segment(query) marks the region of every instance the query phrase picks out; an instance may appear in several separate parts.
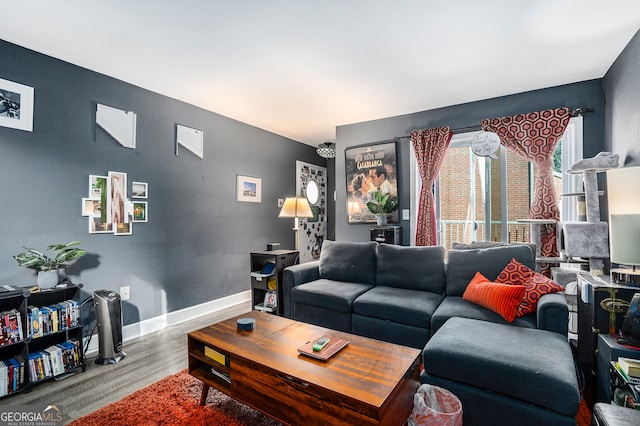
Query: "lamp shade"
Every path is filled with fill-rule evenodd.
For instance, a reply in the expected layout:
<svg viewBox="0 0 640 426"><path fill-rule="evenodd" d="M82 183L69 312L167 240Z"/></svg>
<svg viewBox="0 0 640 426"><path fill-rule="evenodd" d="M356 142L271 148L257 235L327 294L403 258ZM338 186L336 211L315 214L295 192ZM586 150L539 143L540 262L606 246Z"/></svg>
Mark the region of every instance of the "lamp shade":
<svg viewBox="0 0 640 426"><path fill-rule="evenodd" d="M285 199L283 206L280 212L279 217L290 218L309 218L313 217L313 213L311 210L309 203L306 198L298 197L291 197Z"/></svg>
<svg viewBox="0 0 640 426"><path fill-rule="evenodd" d="M610 214L610 220L611 262L626 265L640 265L640 214Z"/></svg>

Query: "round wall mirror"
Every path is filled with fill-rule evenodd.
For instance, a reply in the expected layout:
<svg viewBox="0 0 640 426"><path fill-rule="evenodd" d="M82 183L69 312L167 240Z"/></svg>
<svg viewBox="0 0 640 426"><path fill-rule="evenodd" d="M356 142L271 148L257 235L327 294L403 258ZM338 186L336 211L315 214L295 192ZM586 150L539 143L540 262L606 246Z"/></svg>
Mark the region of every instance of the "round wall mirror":
<svg viewBox="0 0 640 426"><path fill-rule="evenodd" d="M308 201L312 206L318 203L320 194L319 186L316 180L311 179L307 182L306 189L306 197Z"/></svg>

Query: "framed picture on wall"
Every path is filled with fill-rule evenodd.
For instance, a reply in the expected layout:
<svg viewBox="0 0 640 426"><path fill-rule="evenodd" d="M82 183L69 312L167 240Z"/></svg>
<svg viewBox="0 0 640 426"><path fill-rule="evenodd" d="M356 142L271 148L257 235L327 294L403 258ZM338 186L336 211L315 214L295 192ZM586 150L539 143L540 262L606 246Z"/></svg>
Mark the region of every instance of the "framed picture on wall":
<svg viewBox="0 0 640 426"><path fill-rule="evenodd" d="M261 179L259 178L252 177L240 175L237 175L237 201L244 202L252 202L261 203Z"/></svg>
<svg viewBox="0 0 640 426"><path fill-rule="evenodd" d="M127 186L127 173L110 171L108 172L107 187L107 210L106 221L116 224L128 222L126 214L126 202L127 196L126 192Z"/></svg>
<svg viewBox="0 0 640 426"><path fill-rule="evenodd" d="M32 132L33 130L34 88L4 79L0 79L0 126Z"/></svg>
<svg viewBox="0 0 640 426"><path fill-rule="evenodd" d="M148 207L146 201L133 201L133 222L148 222Z"/></svg>
<svg viewBox="0 0 640 426"><path fill-rule="evenodd" d="M86 198L82 198L82 216L99 217L101 216L101 203L99 199Z"/></svg>
<svg viewBox="0 0 640 426"><path fill-rule="evenodd" d="M111 223L106 223L102 222L100 216L93 216L89 218L89 233L105 233L112 234L114 233L113 224Z"/></svg>
<svg viewBox="0 0 640 426"><path fill-rule="evenodd" d="M132 182L132 187L131 194L132 198L144 198L142 199L148 198L148 184L143 182Z"/></svg>
<svg viewBox="0 0 640 426"><path fill-rule="evenodd" d="M347 192L347 211L349 224L366 223L376 223L376 217L368 209L366 203L373 200L373 195L378 188L383 194L389 194L391 199L398 201L397 180L397 164L396 141L385 142L354 147L345 150L345 165ZM389 222L398 222L398 209L388 215Z"/></svg>

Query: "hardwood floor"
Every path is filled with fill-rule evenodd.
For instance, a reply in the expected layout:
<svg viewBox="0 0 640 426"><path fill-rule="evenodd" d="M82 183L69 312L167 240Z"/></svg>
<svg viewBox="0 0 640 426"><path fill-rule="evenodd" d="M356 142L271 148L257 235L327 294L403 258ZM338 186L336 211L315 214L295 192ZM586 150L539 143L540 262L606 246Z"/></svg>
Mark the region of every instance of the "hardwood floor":
<svg viewBox="0 0 640 426"><path fill-rule="evenodd" d="M187 333L206 326L232 317L241 313L236 306L174 325L124 344L125 358L117 364L107 365L96 364L97 353L87 358L87 368L85 372L77 373L62 380L51 380L35 385L31 392L23 392L10 397L0 399L0 404L22 405L37 404L47 404L62 405L65 424L73 420L88 414L158 380L187 368Z"/></svg>

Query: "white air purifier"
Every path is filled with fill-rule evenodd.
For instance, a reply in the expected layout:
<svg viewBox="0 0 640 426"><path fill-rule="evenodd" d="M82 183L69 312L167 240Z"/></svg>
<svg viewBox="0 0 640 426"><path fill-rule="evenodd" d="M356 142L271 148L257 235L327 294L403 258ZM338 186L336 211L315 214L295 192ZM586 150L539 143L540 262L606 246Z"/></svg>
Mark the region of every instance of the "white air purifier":
<svg viewBox="0 0 640 426"><path fill-rule="evenodd" d="M93 295L98 331L99 348L98 353L97 364L114 364L123 359L126 355L123 351L122 323L121 296L116 292L108 290L97 290Z"/></svg>

